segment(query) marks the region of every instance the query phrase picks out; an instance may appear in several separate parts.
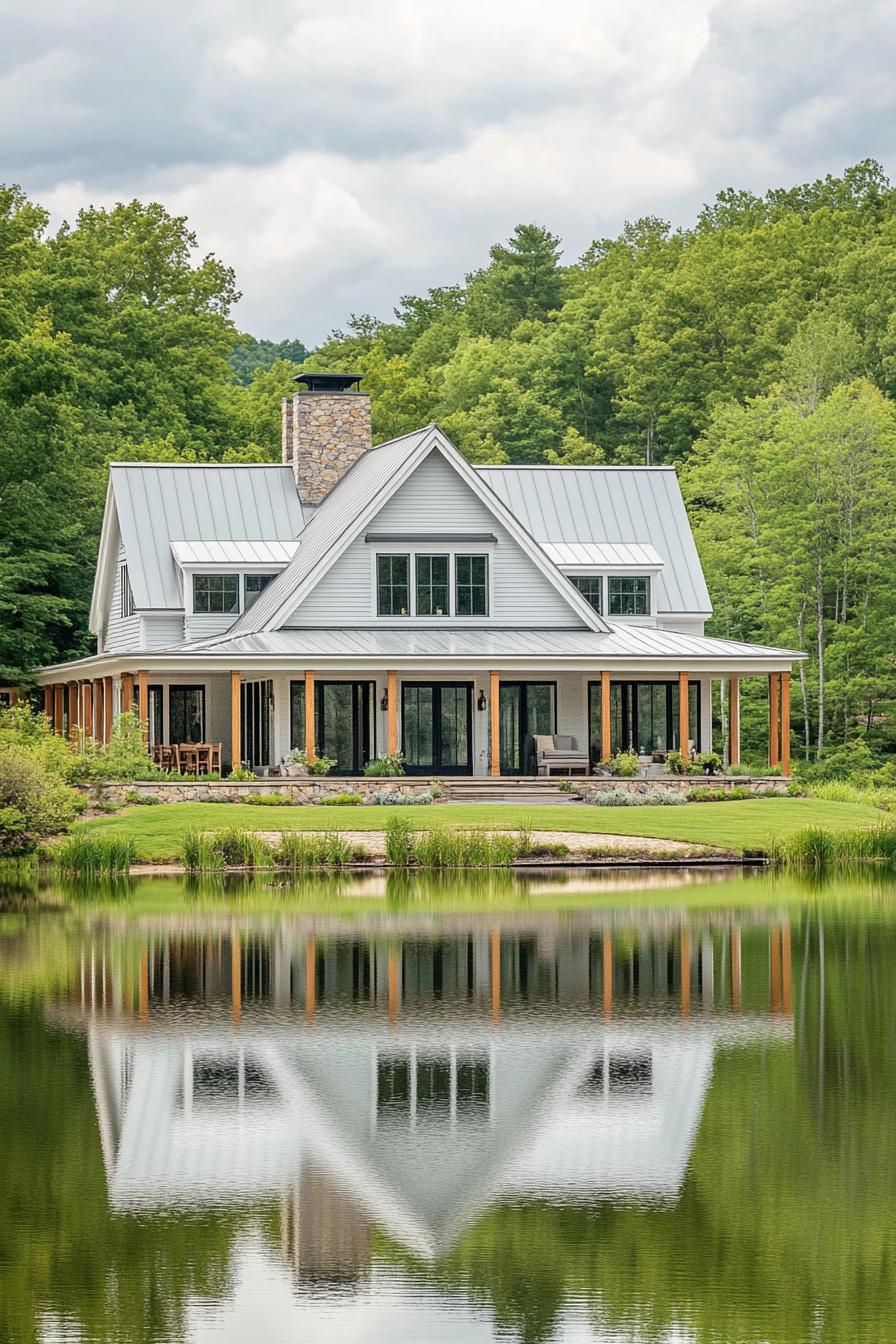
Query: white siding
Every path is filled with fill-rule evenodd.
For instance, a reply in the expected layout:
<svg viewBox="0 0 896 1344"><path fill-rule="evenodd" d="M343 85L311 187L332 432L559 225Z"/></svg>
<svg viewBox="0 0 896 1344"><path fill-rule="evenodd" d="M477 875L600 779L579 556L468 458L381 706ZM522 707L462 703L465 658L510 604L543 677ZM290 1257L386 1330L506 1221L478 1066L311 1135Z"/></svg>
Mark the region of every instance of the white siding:
<svg viewBox="0 0 896 1344"><path fill-rule="evenodd" d="M365 529L374 532L490 533L498 539L491 551L494 597L490 623L506 627L554 626L584 628L584 624L551 584L442 455L434 450ZM372 555L377 548L360 537L346 551L296 611L282 623L288 626L331 626L379 623L372 606L373 582ZM424 618L426 626L453 621Z"/></svg>
<svg viewBox="0 0 896 1344"><path fill-rule="evenodd" d="M239 613L231 614L200 614L188 613L184 619L185 638L189 641L211 638L217 635L226 633L239 617Z"/></svg>
<svg viewBox="0 0 896 1344"><path fill-rule="evenodd" d="M105 652L120 652L141 647L141 617L137 614L125 618L121 618L121 565L127 562L123 544L120 548L105 633L104 648Z"/></svg>
<svg viewBox="0 0 896 1344"><path fill-rule="evenodd" d="M168 613L147 615L142 618L142 648L147 649L165 649L184 641L184 616L182 611Z"/></svg>

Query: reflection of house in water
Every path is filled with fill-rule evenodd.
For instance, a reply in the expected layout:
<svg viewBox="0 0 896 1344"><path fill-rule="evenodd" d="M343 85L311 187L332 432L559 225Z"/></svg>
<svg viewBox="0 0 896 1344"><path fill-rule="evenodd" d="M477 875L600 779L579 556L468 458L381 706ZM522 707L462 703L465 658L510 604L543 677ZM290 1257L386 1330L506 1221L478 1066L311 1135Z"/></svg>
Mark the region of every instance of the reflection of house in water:
<svg viewBox="0 0 896 1344"><path fill-rule="evenodd" d="M609 1198L672 1200L681 1188L719 1045L790 1036L790 945L788 928L656 926L644 930L594 927L594 915L563 924L548 920L502 930L474 920L436 938L422 931L351 937L293 932L152 935L128 985L123 966L113 972L86 949L77 1015L86 1025L111 1203L118 1209L187 1207L280 1198L284 1252L305 1281L350 1279L367 1260L371 1221L422 1257L444 1250L490 1203L540 1198L577 1204Z"/></svg>

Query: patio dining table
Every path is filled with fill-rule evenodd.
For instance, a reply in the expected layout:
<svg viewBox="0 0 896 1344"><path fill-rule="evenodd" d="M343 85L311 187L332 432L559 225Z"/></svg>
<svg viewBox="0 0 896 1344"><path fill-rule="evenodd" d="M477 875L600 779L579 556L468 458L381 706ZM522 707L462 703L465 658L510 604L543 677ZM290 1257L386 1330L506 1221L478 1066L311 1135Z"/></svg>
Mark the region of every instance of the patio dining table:
<svg viewBox="0 0 896 1344"><path fill-rule="evenodd" d="M221 757L221 743L180 743L176 749L181 773L186 774L202 775L220 771Z"/></svg>

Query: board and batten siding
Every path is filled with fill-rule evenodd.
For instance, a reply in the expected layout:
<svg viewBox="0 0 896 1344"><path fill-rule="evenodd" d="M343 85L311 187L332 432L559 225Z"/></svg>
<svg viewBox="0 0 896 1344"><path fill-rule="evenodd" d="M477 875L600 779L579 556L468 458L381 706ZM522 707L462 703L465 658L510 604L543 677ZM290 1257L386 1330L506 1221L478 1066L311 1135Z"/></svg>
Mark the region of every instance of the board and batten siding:
<svg viewBox="0 0 896 1344"><path fill-rule="evenodd" d="M468 619L465 624L478 625L488 619L492 624L508 627L584 627L584 623L480 499L437 450L433 451L368 524L364 531L413 534L486 533L495 536L497 544L489 548L492 568L493 606L490 618ZM310 594L282 623L287 626L353 626L380 623L374 610L372 555L377 550L402 550L401 544L376 546L361 537L352 543ZM429 626L454 623L454 618L420 618ZM413 543L416 550L426 549L425 544Z"/></svg>
<svg viewBox="0 0 896 1344"><path fill-rule="evenodd" d="M121 618L121 566L127 562L123 544L119 552L104 639L104 652L120 652L139 648L141 644L141 617L137 614L126 618Z"/></svg>

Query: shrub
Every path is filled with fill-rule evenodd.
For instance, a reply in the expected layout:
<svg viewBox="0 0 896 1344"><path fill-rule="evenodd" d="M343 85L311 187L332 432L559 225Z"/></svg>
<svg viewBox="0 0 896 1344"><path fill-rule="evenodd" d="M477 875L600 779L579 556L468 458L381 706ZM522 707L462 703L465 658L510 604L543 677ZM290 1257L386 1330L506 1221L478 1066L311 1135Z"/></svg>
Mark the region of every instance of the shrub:
<svg viewBox="0 0 896 1344"><path fill-rule="evenodd" d="M740 763L727 766L726 772L728 775L736 777L750 777L753 773L752 769L747 765Z"/></svg>
<svg viewBox="0 0 896 1344"><path fill-rule="evenodd" d="M526 851L528 857L539 858L563 858L570 854L570 847L562 842L534 842Z"/></svg>
<svg viewBox="0 0 896 1344"><path fill-rule="evenodd" d="M384 755L369 762L364 768L364 775L368 777L385 778L404 776L405 772L403 755L399 752Z"/></svg>
<svg viewBox="0 0 896 1344"><path fill-rule="evenodd" d="M10 855L30 852L42 838L65 831L84 806L84 801L74 789L49 768L43 752L24 745L2 744L0 748L0 810L4 815L4 822L0 832L0 854Z"/></svg>
<svg viewBox="0 0 896 1344"><path fill-rule="evenodd" d="M71 784L76 784L85 780L89 773L89 762L74 750L67 739L52 732L47 718L44 714L34 715L26 704L0 709L0 749L7 746L25 749L51 775Z"/></svg>
<svg viewBox="0 0 896 1344"><path fill-rule="evenodd" d="M292 803L289 797L276 794L253 794L243 796L241 800L244 804L256 806L288 806Z"/></svg>
<svg viewBox="0 0 896 1344"><path fill-rule="evenodd" d="M732 789L716 789L708 787L699 787L689 791L686 796L688 802L722 802L749 799L760 794L754 795L748 788L736 787ZM765 791L770 794L775 791Z"/></svg>
<svg viewBox="0 0 896 1344"><path fill-rule="evenodd" d="M254 771L239 764L233 768L227 776L228 782L255 782L256 778Z"/></svg>
<svg viewBox="0 0 896 1344"><path fill-rule="evenodd" d="M52 857L57 866L64 872L84 877L96 877L102 875L114 875L128 872L136 857L136 846L133 839L116 836L93 835L79 831L53 850Z"/></svg>
<svg viewBox="0 0 896 1344"><path fill-rule="evenodd" d="M316 775L327 775L337 763L335 759L324 756L316 756L310 760L302 749L294 749L288 758L291 763L303 767L310 773Z"/></svg>
<svg viewBox="0 0 896 1344"><path fill-rule="evenodd" d="M431 789L414 794L404 794L398 789L386 788L375 792L369 799L371 805L396 806L409 805L427 805L433 803L435 799Z"/></svg>
<svg viewBox="0 0 896 1344"><path fill-rule="evenodd" d="M566 793L576 793L576 788L571 779L561 777L557 782L557 786L558 791Z"/></svg>
<svg viewBox="0 0 896 1344"><path fill-rule="evenodd" d="M314 800L314 804L320 806L355 806L363 804L364 800L363 796L357 793L345 792L341 792L335 795L327 797L321 797Z"/></svg>
<svg viewBox="0 0 896 1344"><path fill-rule="evenodd" d="M99 780L153 780L166 778L164 772L152 763L147 754L144 736L144 728L136 712L122 713L114 720L111 738L108 744L102 746L85 741L83 760L91 778Z"/></svg>
<svg viewBox="0 0 896 1344"><path fill-rule="evenodd" d="M721 756L714 751L707 751L697 755L694 763L698 769L709 775L712 775L721 772L723 764Z"/></svg>
<svg viewBox="0 0 896 1344"><path fill-rule="evenodd" d="M639 756L633 751L619 751L614 756L601 762L601 765L611 773L620 777L634 777L637 773L639 766Z"/></svg>
<svg viewBox="0 0 896 1344"><path fill-rule="evenodd" d="M670 773L681 776L689 774L691 768L689 759L687 755L680 751L674 750L667 753L665 765L666 770Z"/></svg>
<svg viewBox="0 0 896 1344"><path fill-rule="evenodd" d="M586 803L596 806L674 806L683 804L686 800L685 795L675 789L659 788L644 785L634 789L613 788L589 790L583 791L582 796Z"/></svg>
<svg viewBox="0 0 896 1344"><path fill-rule="evenodd" d="M404 817L392 815L387 819L385 832L387 861L394 866L403 867L409 866L413 860L414 854L414 843L411 833L410 822Z"/></svg>

